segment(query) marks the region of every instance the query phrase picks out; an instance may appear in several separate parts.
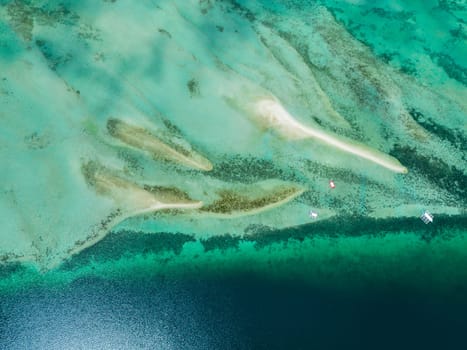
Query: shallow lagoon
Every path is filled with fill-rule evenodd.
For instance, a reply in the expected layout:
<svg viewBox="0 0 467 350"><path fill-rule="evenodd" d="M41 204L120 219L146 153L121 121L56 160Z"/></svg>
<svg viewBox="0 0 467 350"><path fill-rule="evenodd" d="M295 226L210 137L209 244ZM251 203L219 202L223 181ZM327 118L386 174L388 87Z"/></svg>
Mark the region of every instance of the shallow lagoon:
<svg viewBox="0 0 467 350"><path fill-rule="evenodd" d="M9 298L28 291L70 288L83 279L94 278L97 284L172 279L227 280L243 274L269 278L285 286L294 281L342 295L384 295L390 299L392 290L405 291L413 298L449 298L463 305L465 279L466 123L465 7L461 2L366 2L236 1L80 2L3 1L1 9L0 101L2 174L0 252L3 262L0 290ZM427 226L417 218L426 209L434 214L435 222ZM11 299L5 298L6 331L11 330ZM317 221L308 216L310 208L319 213ZM331 179L337 184L335 190L328 187Z"/></svg>

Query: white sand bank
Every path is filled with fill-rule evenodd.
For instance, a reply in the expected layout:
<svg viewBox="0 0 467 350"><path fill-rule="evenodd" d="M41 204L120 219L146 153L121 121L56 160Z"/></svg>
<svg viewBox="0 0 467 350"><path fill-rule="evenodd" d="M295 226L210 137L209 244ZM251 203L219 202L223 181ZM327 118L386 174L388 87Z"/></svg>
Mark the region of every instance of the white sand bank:
<svg viewBox="0 0 467 350"><path fill-rule="evenodd" d="M273 128L286 138L295 139L311 138L319 140L331 146L378 164L392 171L399 173L408 173L407 168L400 164L398 160L383 153L365 146L357 144L353 142L340 139L336 136L313 127L305 126L295 120L279 102L273 99L262 99L255 103L255 114L261 119L260 122L266 126Z"/></svg>

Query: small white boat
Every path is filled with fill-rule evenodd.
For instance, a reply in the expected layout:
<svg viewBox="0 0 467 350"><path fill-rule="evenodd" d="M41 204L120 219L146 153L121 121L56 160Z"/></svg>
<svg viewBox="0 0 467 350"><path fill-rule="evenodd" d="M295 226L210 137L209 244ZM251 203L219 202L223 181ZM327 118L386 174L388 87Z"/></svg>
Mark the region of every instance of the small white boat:
<svg viewBox="0 0 467 350"><path fill-rule="evenodd" d="M318 213L317 213L312 210L310 210L309 215L310 218L315 219L318 217Z"/></svg>
<svg viewBox="0 0 467 350"><path fill-rule="evenodd" d="M433 215L427 211L425 211L420 217L421 220L426 224L432 223L433 221Z"/></svg>

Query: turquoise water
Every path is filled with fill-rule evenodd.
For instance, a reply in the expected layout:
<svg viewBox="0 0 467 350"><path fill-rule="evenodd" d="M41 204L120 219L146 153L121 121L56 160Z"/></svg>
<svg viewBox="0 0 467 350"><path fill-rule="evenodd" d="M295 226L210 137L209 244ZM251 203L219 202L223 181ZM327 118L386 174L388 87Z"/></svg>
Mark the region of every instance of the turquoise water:
<svg viewBox="0 0 467 350"><path fill-rule="evenodd" d="M459 310L465 310L467 227L466 220L467 38L465 1L193 1L0 1L0 158L2 162L0 202L0 294L0 337L7 348L247 348L310 348L340 348L347 344L325 340L335 321L335 334L345 334L351 348L374 347L383 334L371 327L376 321L402 335L386 346L414 348L422 332L439 328L421 315L447 320L438 333L417 343L448 348L457 342L462 324ZM418 218L427 209L435 218L428 226ZM346 319L369 329L346 328ZM418 325L411 334L403 331L410 321ZM24 315L30 306L37 310L38 318ZM77 336L76 328L83 328L89 342ZM76 316L64 316L66 308L76 311ZM310 209L319 214L315 220L309 216ZM443 344L443 334L452 341Z"/></svg>

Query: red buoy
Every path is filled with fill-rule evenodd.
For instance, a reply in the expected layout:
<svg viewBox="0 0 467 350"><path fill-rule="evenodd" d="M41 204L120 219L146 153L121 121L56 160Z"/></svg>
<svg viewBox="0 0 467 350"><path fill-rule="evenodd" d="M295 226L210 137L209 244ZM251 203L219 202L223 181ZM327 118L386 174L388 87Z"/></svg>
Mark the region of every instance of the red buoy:
<svg viewBox="0 0 467 350"><path fill-rule="evenodd" d="M330 180L329 183L330 188L334 189L335 188L335 184L333 180Z"/></svg>

